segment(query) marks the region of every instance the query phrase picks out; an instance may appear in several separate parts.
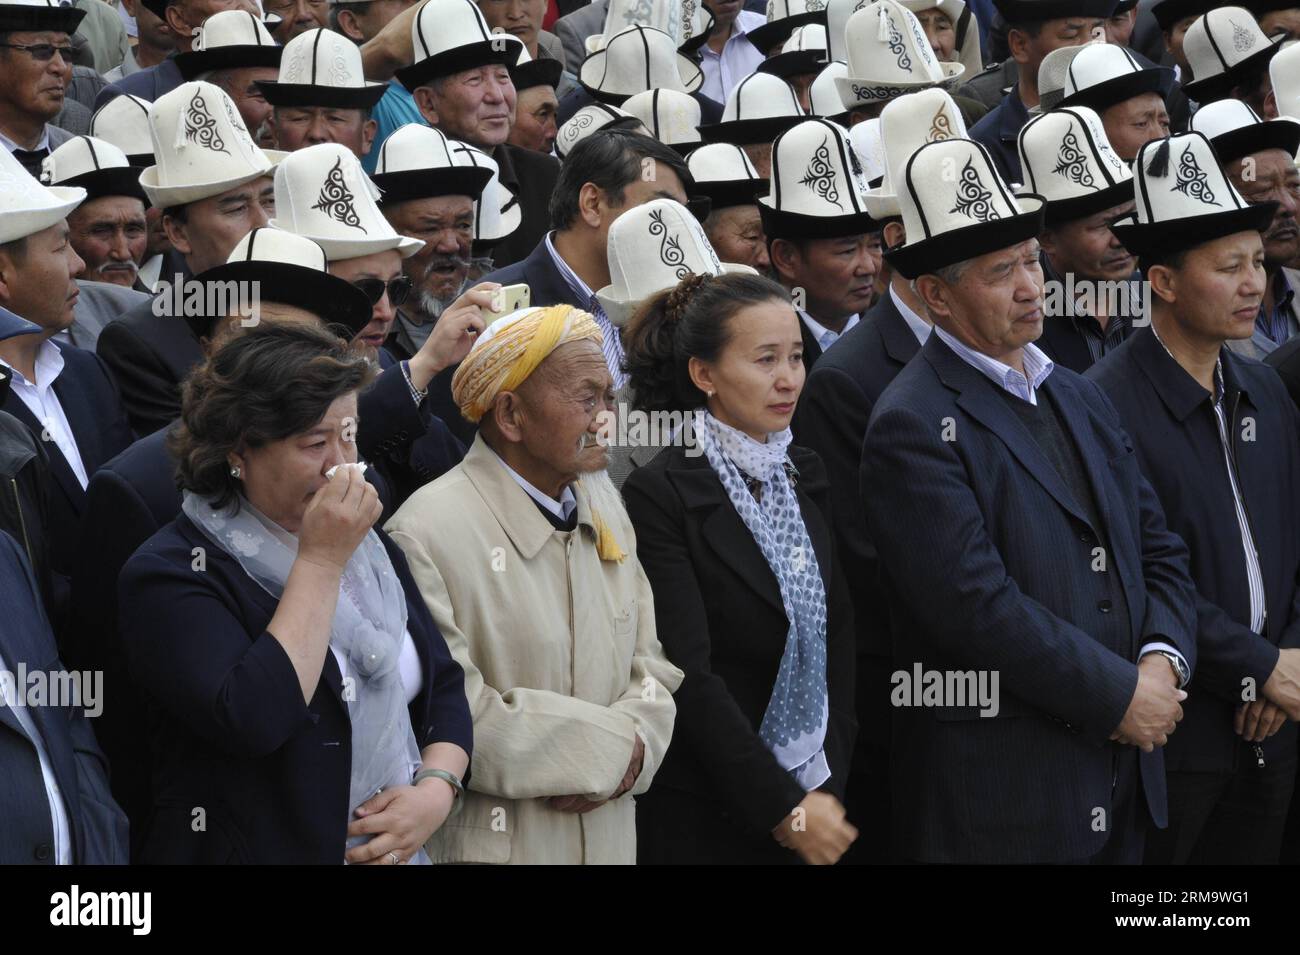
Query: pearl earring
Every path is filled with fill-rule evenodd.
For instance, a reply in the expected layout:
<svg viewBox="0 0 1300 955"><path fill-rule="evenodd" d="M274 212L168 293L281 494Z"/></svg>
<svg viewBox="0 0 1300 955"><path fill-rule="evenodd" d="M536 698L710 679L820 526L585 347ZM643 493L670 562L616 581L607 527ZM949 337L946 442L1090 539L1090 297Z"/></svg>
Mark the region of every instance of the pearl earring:
<svg viewBox="0 0 1300 955"><path fill-rule="evenodd" d="M230 475L238 480L241 476L241 470L239 466L233 466L230 470Z"/></svg>

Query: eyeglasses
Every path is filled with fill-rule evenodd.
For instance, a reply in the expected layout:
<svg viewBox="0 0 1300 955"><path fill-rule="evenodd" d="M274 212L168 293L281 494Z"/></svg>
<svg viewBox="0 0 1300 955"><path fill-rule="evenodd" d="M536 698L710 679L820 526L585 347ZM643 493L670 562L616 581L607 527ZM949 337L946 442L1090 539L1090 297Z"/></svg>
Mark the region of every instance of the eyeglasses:
<svg viewBox="0 0 1300 955"><path fill-rule="evenodd" d="M406 301L413 286L412 280L405 276L400 276L387 282L376 278L368 278L355 280L352 284L366 295L372 306L377 305L387 291L390 303L394 306L400 306Z"/></svg>
<svg viewBox="0 0 1300 955"><path fill-rule="evenodd" d="M69 45L35 44L0 43L0 47L20 50L28 54L37 62L49 62L57 52L65 63L71 65L73 61L73 47Z"/></svg>

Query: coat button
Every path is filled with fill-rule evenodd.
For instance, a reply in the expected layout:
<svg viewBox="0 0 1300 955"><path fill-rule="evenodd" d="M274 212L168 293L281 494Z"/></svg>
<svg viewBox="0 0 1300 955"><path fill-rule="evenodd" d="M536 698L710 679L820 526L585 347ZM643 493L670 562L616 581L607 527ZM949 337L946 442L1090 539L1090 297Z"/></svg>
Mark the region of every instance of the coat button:
<svg viewBox="0 0 1300 955"><path fill-rule="evenodd" d="M1098 610L1103 613L1109 613L1112 608L1112 602L1108 599L1104 599L1098 602L1097 607Z"/></svg>
<svg viewBox="0 0 1300 955"><path fill-rule="evenodd" d="M37 861L42 862L49 861L52 855L52 847L48 844L42 843L37 846L34 852L34 856Z"/></svg>

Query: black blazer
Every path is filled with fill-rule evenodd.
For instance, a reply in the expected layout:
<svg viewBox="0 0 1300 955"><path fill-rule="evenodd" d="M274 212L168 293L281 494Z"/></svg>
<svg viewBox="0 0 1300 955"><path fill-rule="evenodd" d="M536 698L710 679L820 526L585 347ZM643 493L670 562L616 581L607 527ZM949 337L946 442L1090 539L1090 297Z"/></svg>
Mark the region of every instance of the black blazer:
<svg viewBox="0 0 1300 955"><path fill-rule="evenodd" d="M55 342L63 357L64 367L54 383L53 390L64 412L88 478L106 461L128 446L133 438L119 395L103 362L92 352ZM57 632L62 636L65 629L69 579L77 554L80 522L84 513L86 493L68 462L52 439L43 443L53 479L48 497L47 532L55 607L51 615ZM44 428L19 397L10 389L0 408L22 421L39 439Z"/></svg>
<svg viewBox="0 0 1300 955"><path fill-rule="evenodd" d="M803 350L802 357L806 373L811 373L815 364L819 360L823 353L821 346L802 316L798 314Z"/></svg>
<svg viewBox="0 0 1300 955"><path fill-rule="evenodd" d="M522 213L520 225L511 235L492 246L491 253L497 269L524 259L551 227L549 204L558 179L560 164L555 157L506 143L498 146L490 154L499 165L499 181L513 193Z"/></svg>
<svg viewBox="0 0 1300 955"><path fill-rule="evenodd" d="M266 630L278 603L183 514L148 540L127 563L118 584L121 627L130 674L148 698L152 724L153 809L143 842L142 861L150 863L342 863L345 849L351 757L350 727L339 668L329 652L310 705L305 705L293 666L281 645ZM406 593L409 630L419 655L424 678L421 692L410 706L411 721L420 749L443 740L472 751L472 726L459 665L455 663L413 580L402 552L378 531ZM205 809L206 829L197 833L192 826L195 806ZM196 546L205 548L206 570L191 570Z"/></svg>
<svg viewBox="0 0 1300 955"><path fill-rule="evenodd" d="M686 673L674 697L678 709L673 741L645 799L652 802L657 791L674 790L736 823L760 846L774 845L770 832L806 795L758 736L786 644L789 623L782 604L777 580L704 455L688 456L686 448L668 447L630 476L622 489L637 536L637 553L654 590L657 631L668 658ZM822 464L813 452L792 445L788 453L798 472L796 492L827 592L827 670L830 714L824 749L833 776L821 787L842 799L856 728L853 706L854 677L852 607L832 542L830 490Z"/></svg>
<svg viewBox="0 0 1300 955"><path fill-rule="evenodd" d="M1224 404L1240 487L1263 578L1267 619L1263 634L1251 632L1249 590L1238 522L1210 395L1178 365L1147 326L1093 367L1088 375L1103 388L1119 412L1135 444L1142 469L1161 499L1170 527L1186 541L1197 591L1198 661L1195 685L1184 707L1184 718L1165 749L1169 771L1230 773L1241 759L1255 759L1251 747L1233 732L1233 712L1242 699L1243 679L1250 676L1260 690L1277 662L1280 648L1300 647L1300 475L1300 416L1276 375L1264 365L1223 348ZM1289 720L1278 733L1260 745L1269 761L1295 755L1296 724ZM1247 428L1254 434L1250 440L1241 439Z"/></svg>
<svg viewBox="0 0 1300 955"><path fill-rule="evenodd" d="M1264 357L1264 363L1274 368L1295 403L1300 406L1300 335L1281 345Z"/></svg>
<svg viewBox="0 0 1300 955"><path fill-rule="evenodd" d="M96 351L112 373L121 394L131 426L137 435L144 436L165 427L180 416L180 384L192 368L204 359L203 349L187 323L179 317L154 315L152 298L132 309L103 328L96 343Z"/></svg>
<svg viewBox="0 0 1300 955"><path fill-rule="evenodd" d="M1092 826L1096 806L1113 819L1112 792L1116 773L1137 762L1147 811L1157 827L1167 824L1163 752L1144 754L1108 740L1126 712L1136 686L1138 653L1148 642L1169 642L1195 667L1195 604L1185 544L1166 527L1162 509L1110 402L1095 384L1064 369L1055 369L1039 390L1039 401L1051 397L1078 452L1097 510L1096 527L997 386L933 335L877 401L864 444L862 471L864 512L889 596L895 668L998 673L1000 709L995 717L981 717L976 707L896 706L891 771L894 787L893 820L902 856L913 861L1035 863L1086 859L1101 851L1118 825L1099 832ZM1099 545L1107 557L1104 571L1096 566Z"/></svg>
<svg viewBox="0 0 1300 955"><path fill-rule="evenodd" d="M72 837L72 859L75 864L125 864L127 860L127 820L109 793L106 762L97 744L89 720L81 707L45 705L28 707L26 711L40 737L64 801ZM53 864L55 860L53 823L38 752L12 709L0 704L0 804L4 813L0 831L0 864ZM11 674L20 666L53 674L65 669L57 650L35 580L17 541L0 531L0 659Z"/></svg>

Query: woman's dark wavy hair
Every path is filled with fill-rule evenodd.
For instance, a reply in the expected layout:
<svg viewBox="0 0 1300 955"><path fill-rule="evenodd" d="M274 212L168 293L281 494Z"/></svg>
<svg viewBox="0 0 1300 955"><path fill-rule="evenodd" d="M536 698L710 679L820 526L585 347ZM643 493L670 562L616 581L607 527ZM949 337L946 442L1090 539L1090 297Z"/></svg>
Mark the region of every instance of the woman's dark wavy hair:
<svg viewBox="0 0 1300 955"><path fill-rule="evenodd" d="M729 320L744 308L776 300L789 304L790 294L776 282L759 275L732 273L719 276L689 275L675 287L647 299L630 320L623 334L625 357L624 367L629 376L636 409L643 411L689 411L703 406L707 397L690 380L688 364L691 357L714 363L727 345Z"/></svg>
<svg viewBox="0 0 1300 955"><path fill-rule="evenodd" d="M230 475L229 452L242 447L257 448L311 429L323 418L333 401L368 384L374 373L370 361L349 351L347 344L331 333L315 325L292 322L265 322L226 341L208 360L194 370L183 385L181 422L168 437L168 447L175 461L178 487L212 499L214 508L221 509L236 505L241 483Z"/></svg>

